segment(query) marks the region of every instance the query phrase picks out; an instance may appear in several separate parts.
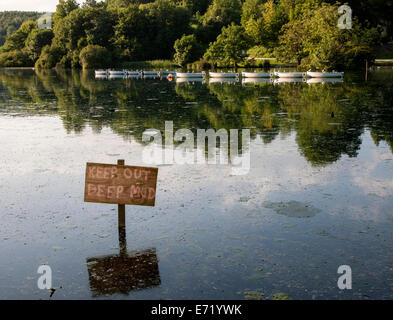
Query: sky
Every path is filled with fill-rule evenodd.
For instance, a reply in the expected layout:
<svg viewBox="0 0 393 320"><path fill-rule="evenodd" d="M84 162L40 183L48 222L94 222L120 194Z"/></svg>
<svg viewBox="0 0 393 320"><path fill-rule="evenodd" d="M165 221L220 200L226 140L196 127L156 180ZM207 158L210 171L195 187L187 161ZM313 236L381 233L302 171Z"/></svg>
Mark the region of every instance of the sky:
<svg viewBox="0 0 393 320"><path fill-rule="evenodd" d="M50 12L54 12L56 9L56 5L58 4L58 0L0 0L0 11L27 11ZM79 3L85 2L82 0L78 0Z"/></svg>

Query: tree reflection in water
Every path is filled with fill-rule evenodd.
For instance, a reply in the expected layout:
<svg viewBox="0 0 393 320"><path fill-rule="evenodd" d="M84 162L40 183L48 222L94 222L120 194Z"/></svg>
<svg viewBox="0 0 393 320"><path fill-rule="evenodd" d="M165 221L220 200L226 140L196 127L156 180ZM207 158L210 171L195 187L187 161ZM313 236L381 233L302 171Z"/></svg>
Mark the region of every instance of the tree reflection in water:
<svg viewBox="0 0 393 320"><path fill-rule="evenodd" d="M67 132L81 133L88 126L98 133L106 126L127 140L134 139L140 143L145 129L153 128L164 131L165 120L174 120L175 129L188 128L195 132L197 128L230 129L250 129L252 140L259 136L265 144L269 144L279 136L285 137L295 132L299 151L311 164L317 166L330 164L338 160L343 155L355 158L362 142L361 137L365 130L369 130L376 145L385 140L393 152L393 81L386 81L386 77L391 78L391 73L370 75L370 81L365 82L355 75L348 75L344 83L287 83L273 84L269 82L243 83L205 83L169 82L165 79L148 80L130 79L96 80L91 72L62 71L1 70L0 75L0 112L24 115L59 115Z"/></svg>

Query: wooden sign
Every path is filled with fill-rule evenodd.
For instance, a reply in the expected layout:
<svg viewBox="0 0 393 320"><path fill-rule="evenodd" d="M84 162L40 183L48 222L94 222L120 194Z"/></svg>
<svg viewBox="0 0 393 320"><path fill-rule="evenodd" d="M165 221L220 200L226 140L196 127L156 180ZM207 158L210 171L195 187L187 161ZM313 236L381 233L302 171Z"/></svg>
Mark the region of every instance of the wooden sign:
<svg viewBox="0 0 393 320"><path fill-rule="evenodd" d="M110 204L151 206L155 205L158 168L129 166L110 164L87 163L86 170L85 187L84 202L90 202L105 203Z"/></svg>

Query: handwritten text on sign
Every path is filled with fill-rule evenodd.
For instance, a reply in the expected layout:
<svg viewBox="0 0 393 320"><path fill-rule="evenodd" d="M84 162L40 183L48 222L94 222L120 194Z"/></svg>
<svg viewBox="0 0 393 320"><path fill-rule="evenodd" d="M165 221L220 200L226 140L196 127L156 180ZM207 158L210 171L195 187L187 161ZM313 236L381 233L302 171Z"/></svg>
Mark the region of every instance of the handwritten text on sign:
<svg viewBox="0 0 393 320"><path fill-rule="evenodd" d="M93 202L113 204L126 204L131 205L154 206L155 204L158 168L139 167L105 164L87 163L86 172L85 191L84 202Z"/></svg>

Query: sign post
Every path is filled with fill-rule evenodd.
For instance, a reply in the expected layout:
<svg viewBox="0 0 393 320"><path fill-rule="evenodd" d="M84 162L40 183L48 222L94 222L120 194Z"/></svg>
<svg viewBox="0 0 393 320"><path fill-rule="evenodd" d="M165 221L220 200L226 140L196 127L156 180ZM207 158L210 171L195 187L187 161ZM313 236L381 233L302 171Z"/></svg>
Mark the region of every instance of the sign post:
<svg viewBox="0 0 393 320"><path fill-rule="evenodd" d="M111 164L87 163L86 171L84 201L89 202L113 204L118 204L118 218L119 238L121 247L125 247L125 232L126 221L125 214L125 205L155 206L157 178L158 174L158 168L129 166L125 166L125 160L118 160L117 165Z"/></svg>
<svg viewBox="0 0 393 320"><path fill-rule="evenodd" d="M118 205L118 226L120 254L87 259L87 263L91 290L94 296L119 293L128 294L128 291L157 286L161 283L158 266L158 260L155 248L127 253L125 205L155 206L157 178L159 168L126 166L124 160L118 160L117 165L109 164L87 163L86 170L84 201Z"/></svg>
<svg viewBox="0 0 393 320"><path fill-rule="evenodd" d="M125 204L118 204L118 227L121 228L125 228L126 225L125 220ZM118 160L117 162L118 166L123 166L125 165L125 161L123 160Z"/></svg>

